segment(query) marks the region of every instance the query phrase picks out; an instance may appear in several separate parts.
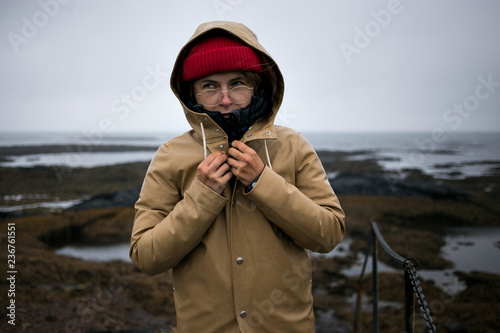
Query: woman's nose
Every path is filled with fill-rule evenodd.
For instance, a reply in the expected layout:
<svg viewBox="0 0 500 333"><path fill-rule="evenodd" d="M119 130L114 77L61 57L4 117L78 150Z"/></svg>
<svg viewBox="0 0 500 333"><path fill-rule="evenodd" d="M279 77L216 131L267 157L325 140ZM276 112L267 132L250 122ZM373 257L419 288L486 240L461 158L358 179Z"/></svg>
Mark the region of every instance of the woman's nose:
<svg viewBox="0 0 500 333"><path fill-rule="evenodd" d="M229 91L222 91L222 97L220 103L220 105L228 105L232 104L232 102L229 96Z"/></svg>

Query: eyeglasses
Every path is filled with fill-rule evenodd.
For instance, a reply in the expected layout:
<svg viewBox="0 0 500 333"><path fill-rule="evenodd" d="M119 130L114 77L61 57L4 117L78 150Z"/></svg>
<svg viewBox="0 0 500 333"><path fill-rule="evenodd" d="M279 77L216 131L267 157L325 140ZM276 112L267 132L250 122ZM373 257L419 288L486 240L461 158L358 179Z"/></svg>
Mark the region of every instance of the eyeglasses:
<svg viewBox="0 0 500 333"><path fill-rule="evenodd" d="M229 98L233 103L238 105L246 102L252 97L253 93L253 87L241 86L237 86L227 91L223 91L218 89L207 89L195 95L199 96L202 104L207 107L214 107L220 104L223 97L223 93L227 93Z"/></svg>

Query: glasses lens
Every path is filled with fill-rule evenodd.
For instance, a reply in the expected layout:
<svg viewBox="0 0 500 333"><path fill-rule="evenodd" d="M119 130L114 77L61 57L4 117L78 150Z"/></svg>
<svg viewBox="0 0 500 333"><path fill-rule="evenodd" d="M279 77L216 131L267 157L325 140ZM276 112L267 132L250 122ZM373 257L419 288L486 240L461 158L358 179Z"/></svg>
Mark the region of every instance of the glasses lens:
<svg viewBox="0 0 500 333"><path fill-rule="evenodd" d="M248 101L252 94L252 88L246 87L247 86L243 86L239 87L236 87L230 90L230 98L233 103L238 104L242 104Z"/></svg>
<svg viewBox="0 0 500 333"><path fill-rule="evenodd" d="M213 107L219 104L221 99L221 92L218 90L213 89L209 89L201 92L200 95L202 103L203 104L208 107Z"/></svg>
<svg viewBox="0 0 500 333"><path fill-rule="evenodd" d="M245 86L239 86L231 89L228 93L230 99L233 103L238 105L247 102L251 97L253 88ZM201 99L202 104L207 107L214 107L220 104L223 97L223 92L219 90L215 89L208 89L202 91L199 95Z"/></svg>

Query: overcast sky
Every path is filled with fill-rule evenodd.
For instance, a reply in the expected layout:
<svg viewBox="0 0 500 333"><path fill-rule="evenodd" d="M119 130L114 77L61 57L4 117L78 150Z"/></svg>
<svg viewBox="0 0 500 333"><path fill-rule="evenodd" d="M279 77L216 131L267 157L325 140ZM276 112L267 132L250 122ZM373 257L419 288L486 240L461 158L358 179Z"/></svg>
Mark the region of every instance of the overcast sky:
<svg viewBox="0 0 500 333"><path fill-rule="evenodd" d="M321 1L289 0L178 0L41 0L35 1L1 0L0 5L0 67L0 131L23 131L30 130L92 132L158 131L169 132L189 129L180 105L170 90L169 77L178 52L201 22L224 20L243 22L258 35L260 41L277 62L285 77L285 100L276 122L303 131L453 131L500 130L500 1L488 0L327 0Z"/></svg>

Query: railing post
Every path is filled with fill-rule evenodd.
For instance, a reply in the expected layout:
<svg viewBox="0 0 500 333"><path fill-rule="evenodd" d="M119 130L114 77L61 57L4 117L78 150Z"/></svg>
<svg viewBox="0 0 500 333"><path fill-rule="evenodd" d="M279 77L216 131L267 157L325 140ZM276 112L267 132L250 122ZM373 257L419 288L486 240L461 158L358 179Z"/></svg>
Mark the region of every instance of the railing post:
<svg viewBox="0 0 500 333"><path fill-rule="evenodd" d="M372 270L373 290L373 333L379 333L378 314L378 272L377 268L378 252L378 244L376 234L372 229L373 240L372 244L373 244Z"/></svg>
<svg viewBox="0 0 500 333"><path fill-rule="evenodd" d="M405 329L405 333L414 333L415 329L415 312L416 300L415 293L413 289L410 277L408 272L405 268L404 272L405 292L405 307L404 311Z"/></svg>
<svg viewBox="0 0 500 333"><path fill-rule="evenodd" d="M367 264L370 254L370 246L367 246L367 250L365 256L362 268L361 273L358 280L357 287L357 298L355 308L355 319L353 325L353 333L361 333L362 329L361 317L362 311L362 307L363 301L362 303L363 285L363 278Z"/></svg>
<svg viewBox="0 0 500 333"><path fill-rule="evenodd" d="M361 321L362 301L362 282L358 282L357 295L357 300L355 310L355 318L354 322L353 333L360 333L362 332Z"/></svg>
<svg viewBox="0 0 500 333"><path fill-rule="evenodd" d="M368 246L364 264L358 282L358 287L360 287L360 283L363 276L369 255L369 249L372 248L372 269L373 291L373 333L379 333L378 306L378 297L379 291L377 263L378 265L378 245L395 260L404 267L405 291L405 298L404 321L405 333L415 333L415 318L416 300L417 298L425 321L430 332L436 332L436 327L433 323L430 311L424 299L425 297L422 292L422 288L418 286L421 284L417 279L416 267L418 262L413 258L409 257L405 259L391 249L384 239L375 222L371 222L372 240L372 244ZM358 294L358 302L357 307L361 303L360 294ZM356 324L354 332L356 333L356 326L360 329L361 324ZM357 316L355 323L358 323L359 316Z"/></svg>

